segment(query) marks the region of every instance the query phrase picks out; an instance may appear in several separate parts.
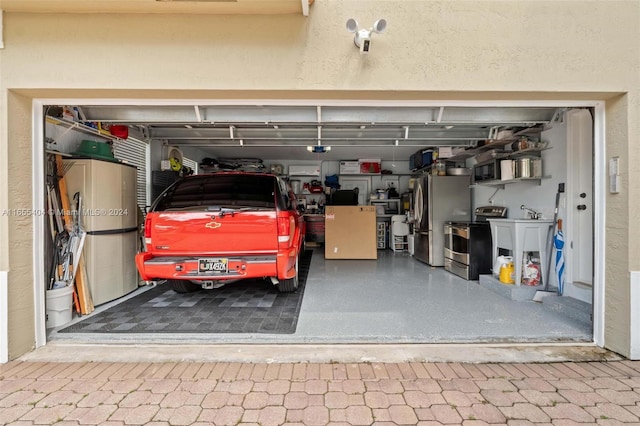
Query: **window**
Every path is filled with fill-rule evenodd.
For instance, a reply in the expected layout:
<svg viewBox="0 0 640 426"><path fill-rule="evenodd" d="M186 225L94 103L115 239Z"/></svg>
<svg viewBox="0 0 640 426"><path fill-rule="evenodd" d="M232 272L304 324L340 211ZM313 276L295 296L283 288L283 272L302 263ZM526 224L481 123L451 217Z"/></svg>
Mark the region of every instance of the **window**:
<svg viewBox="0 0 640 426"><path fill-rule="evenodd" d="M275 186L274 177L268 176L233 174L217 174L215 175L204 175L187 177L175 184L158 203L153 210L158 211L177 209L203 208L208 209L216 207L234 207L275 208Z"/></svg>

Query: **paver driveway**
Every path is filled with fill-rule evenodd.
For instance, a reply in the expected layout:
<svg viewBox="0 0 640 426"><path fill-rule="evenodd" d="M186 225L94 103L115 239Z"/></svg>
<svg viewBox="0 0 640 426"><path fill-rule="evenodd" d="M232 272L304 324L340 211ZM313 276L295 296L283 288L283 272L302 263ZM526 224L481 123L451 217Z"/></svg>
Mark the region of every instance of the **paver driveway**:
<svg viewBox="0 0 640 426"><path fill-rule="evenodd" d="M0 366L0 424L115 425L149 424L154 425L273 425L290 424L321 425L418 424L511 425L640 424L640 361L622 361L604 362L513 363L485 364L445 363L384 363L268 364L199 362L129 363L76 362L70 363L15 361Z"/></svg>

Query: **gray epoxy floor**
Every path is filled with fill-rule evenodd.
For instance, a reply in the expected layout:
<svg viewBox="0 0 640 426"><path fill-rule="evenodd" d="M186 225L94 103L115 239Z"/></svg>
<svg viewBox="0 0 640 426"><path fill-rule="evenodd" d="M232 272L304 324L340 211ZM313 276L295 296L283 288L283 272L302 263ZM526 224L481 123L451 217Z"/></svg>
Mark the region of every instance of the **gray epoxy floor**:
<svg viewBox="0 0 640 426"><path fill-rule="evenodd" d="M453 342L493 342L507 341L528 342L593 341L591 328L579 322L545 310L540 303L529 301L511 301L481 286L475 281L466 281L440 268L433 268L416 260L407 254L388 251L378 251L378 260L325 260L321 251L313 256L296 335L314 341L352 342L371 341L448 343Z"/></svg>
<svg viewBox="0 0 640 426"><path fill-rule="evenodd" d="M416 260L407 254L379 251L377 260L324 260L323 249L316 248L313 256L296 332L290 335L264 334L209 334L205 333L147 334L136 333L120 334L59 333L55 330L50 331L48 339L81 342L133 342L158 343L171 342L246 343L370 343L538 342L593 342L591 327L561 315L544 310L541 303L511 301L481 286L476 281L467 281L447 272L442 268L433 268Z"/></svg>

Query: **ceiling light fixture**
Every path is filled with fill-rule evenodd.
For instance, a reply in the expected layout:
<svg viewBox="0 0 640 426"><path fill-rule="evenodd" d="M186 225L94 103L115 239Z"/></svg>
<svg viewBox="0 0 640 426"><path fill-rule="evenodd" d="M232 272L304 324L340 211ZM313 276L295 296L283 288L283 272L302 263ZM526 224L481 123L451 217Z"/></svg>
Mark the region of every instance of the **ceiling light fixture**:
<svg viewBox="0 0 640 426"><path fill-rule="evenodd" d="M307 150L310 152L315 153L325 153L331 150L331 146L316 145L314 146L307 146Z"/></svg>
<svg viewBox="0 0 640 426"><path fill-rule="evenodd" d="M361 54L365 54L369 52L371 45L371 33L382 33L386 29L387 23L386 19L378 19L370 29L358 29L358 23L355 19L351 18L347 20L346 25L347 31L351 33L355 33L354 38L354 43L359 49Z"/></svg>

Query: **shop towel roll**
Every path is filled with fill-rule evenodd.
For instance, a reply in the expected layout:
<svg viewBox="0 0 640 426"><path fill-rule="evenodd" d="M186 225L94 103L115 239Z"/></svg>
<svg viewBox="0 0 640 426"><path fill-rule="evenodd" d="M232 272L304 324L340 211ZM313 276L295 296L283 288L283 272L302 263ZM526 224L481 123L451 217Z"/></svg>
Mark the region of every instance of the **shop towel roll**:
<svg viewBox="0 0 640 426"><path fill-rule="evenodd" d="M500 164L501 172L501 180L510 180L514 178L513 164L513 160L501 160Z"/></svg>

